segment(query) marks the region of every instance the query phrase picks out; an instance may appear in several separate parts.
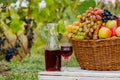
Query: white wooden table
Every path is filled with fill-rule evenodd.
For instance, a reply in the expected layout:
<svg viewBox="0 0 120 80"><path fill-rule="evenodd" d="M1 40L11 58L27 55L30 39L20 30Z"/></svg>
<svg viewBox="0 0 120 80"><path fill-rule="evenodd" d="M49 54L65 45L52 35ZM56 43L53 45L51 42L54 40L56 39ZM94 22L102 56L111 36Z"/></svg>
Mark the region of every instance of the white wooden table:
<svg viewBox="0 0 120 80"><path fill-rule="evenodd" d="M98 71L86 70L82 70L79 68L69 68L69 71L65 71L55 72L39 72L38 75L38 80L120 80L120 71Z"/></svg>

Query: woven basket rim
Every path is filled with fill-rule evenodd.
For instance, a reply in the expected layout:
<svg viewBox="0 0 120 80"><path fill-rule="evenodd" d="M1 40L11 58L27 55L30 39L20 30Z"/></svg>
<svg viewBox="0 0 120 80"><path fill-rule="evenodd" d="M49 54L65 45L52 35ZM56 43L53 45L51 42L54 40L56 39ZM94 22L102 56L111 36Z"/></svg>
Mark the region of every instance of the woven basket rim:
<svg viewBox="0 0 120 80"><path fill-rule="evenodd" d="M83 40L71 39L72 46L74 42L75 43L80 47L80 46L83 47L95 47L106 46L119 45L120 45L120 37L112 37L110 38L103 39L99 39L93 40L95 39L91 40L93 39L89 40Z"/></svg>
<svg viewBox="0 0 120 80"><path fill-rule="evenodd" d="M115 37L112 37L104 39L91 39L85 40L75 39L73 38L69 40L76 41L86 42L91 41L107 41L116 39L120 39L120 37L113 36Z"/></svg>

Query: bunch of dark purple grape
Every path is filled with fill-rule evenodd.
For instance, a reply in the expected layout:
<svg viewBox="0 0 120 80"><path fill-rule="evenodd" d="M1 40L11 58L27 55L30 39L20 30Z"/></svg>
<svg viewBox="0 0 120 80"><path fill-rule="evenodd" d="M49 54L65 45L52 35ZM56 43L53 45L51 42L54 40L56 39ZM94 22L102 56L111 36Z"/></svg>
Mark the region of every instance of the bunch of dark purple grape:
<svg viewBox="0 0 120 80"><path fill-rule="evenodd" d="M118 17L117 16L112 14L109 10L105 9L104 8L104 13L102 15L102 20L103 22L107 22L109 20L116 20Z"/></svg>
<svg viewBox="0 0 120 80"><path fill-rule="evenodd" d="M29 18L25 18L27 19L24 19L24 21L26 24L25 26L24 24L25 32L24 34L27 36L28 42L28 49L32 49L31 48L33 44L33 40L34 36L33 29L31 25L32 25L33 19Z"/></svg>
<svg viewBox="0 0 120 80"><path fill-rule="evenodd" d="M5 59L6 61L10 61L13 57L14 55L18 53L18 52L17 48L13 46L14 47L10 47L6 48L5 45L5 41L7 40L3 37L0 37L0 47L1 45L0 50L1 51L4 56L5 54Z"/></svg>
<svg viewBox="0 0 120 80"><path fill-rule="evenodd" d="M18 53L18 52L17 48L13 47L9 47L7 48L3 48L2 51L5 55L5 58L8 62L9 61L13 58L14 55Z"/></svg>

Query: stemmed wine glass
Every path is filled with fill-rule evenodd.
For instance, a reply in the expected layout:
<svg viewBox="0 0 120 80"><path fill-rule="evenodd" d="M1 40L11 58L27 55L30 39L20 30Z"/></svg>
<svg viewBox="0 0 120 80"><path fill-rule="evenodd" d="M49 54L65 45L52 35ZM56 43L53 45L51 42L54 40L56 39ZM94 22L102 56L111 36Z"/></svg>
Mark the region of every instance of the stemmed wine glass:
<svg viewBox="0 0 120 80"><path fill-rule="evenodd" d="M61 54L63 58L65 61L65 67L64 71L68 71L67 67L68 63L68 59L69 61L71 54L72 56L73 51L72 46L69 39L64 37L61 41Z"/></svg>

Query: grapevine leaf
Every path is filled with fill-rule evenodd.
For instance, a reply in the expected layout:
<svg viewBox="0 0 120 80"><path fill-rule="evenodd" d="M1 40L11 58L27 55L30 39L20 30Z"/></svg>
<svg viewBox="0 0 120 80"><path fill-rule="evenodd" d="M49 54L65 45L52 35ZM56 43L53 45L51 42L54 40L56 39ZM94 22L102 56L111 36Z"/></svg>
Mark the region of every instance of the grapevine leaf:
<svg viewBox="0 0 120 80"><path fill-rule="evenodd" d="M21 21L19 16L15 8L11 8L11 19L12 17L11 21L10 26L9 26L11 30L14 34L17 34L21 29L22 31L22 27L21 24L22 26L22 21Z"/></svg>
<svg viewBox="0 0 120 80"><path fill-rule="evenodd" d="M73 12L70 6L69 5L66 9L66 13L68 17L72 22L75 21L76 21L76 16Z"/></svg>
<svg viewBox="0 0 120 80"><path fill-rule="evenodd" d="M80 14L84 13L89 7L95 7L96 5L96 4L95 0L85 0L85 1L78 5L78 10Z"/></svg>
<svg viewBox="0 0 120 80"><path fill-rule="evenodd" d="M40 20L42 22L46 22L44 21L50 22L50 20L53 19L52 14L50 15L51 11L50 12L49 8L45 7L47 8L45 8L42 10L41 10L39 15L40 15L39 21ZM51 16L51 18L49 17Z"/></svg>
<svg viewBox="0 0 120 80"><path fill-rule="evenodd" d="M18 32L22 29L21 26L22 23L17 19L12 19L10 25L10 29L11 27L12 32L16 34Z"/></svg>
<svg viewBox="0 0 120 80"><path fill-rule="evenodd" d="M47 4L47 6L50 6L55 4L55 1L53 0L45 0Z"/></svg>
<svg viewBox="0 0 120 80"><path fill-rule="evenodd" d="M59 24L55 27L55 31L59 33L64 33L65 31L65 27L64 22L65 21L61 20L57 23Z"/></svg>
<svg viewBox="0 0 120 80"><path fill-rule="evenodd" d="M22 7L20 8L18 8L17 13L19 16L21 20L23 20L27 14L26 9Z"/></svg>
<svg viewBox="0 0 120 80"><path fill-rule="evenodd" d="M39 37L42 42L44 42L47 38L48 32L45 26L42 26L39 31Z"/></svg>
<svg viewBox="0 0 120 80"><path fill-rule="evenodd" d="M61 0L61 1L64 5L68 5L72 2L69 0Z"/></svg>
<svg viewBox="0 0 120 80"><path fill-rule="evenodd" d="M39 14L39 10L38 3L36 4L32 4L31 7L31 16L35 18L38 23L40 21L40 17L38 16Z"/></svg>

